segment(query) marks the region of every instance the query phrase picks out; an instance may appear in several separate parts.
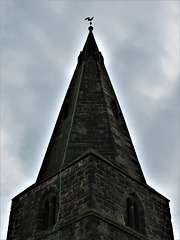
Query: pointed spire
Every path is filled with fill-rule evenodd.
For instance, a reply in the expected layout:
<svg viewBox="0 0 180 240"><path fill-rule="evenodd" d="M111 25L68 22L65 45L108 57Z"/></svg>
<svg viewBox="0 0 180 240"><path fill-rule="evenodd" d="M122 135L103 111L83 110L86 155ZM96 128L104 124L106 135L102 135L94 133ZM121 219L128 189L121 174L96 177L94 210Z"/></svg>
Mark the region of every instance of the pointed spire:
<svg viewBox="0 0 180 240"><path fill-rule="evenodd" d="M94 27L90 26L88 36L83 49L78 58L78 63L66 95L59 115L42 165L36 182L38 182L47 178L55 174L63 168L68 166L70 164L77 158L86 152L90 148L106 159L114 165L118 167L126 174L139 181L146 183L138 160L124 119L104 64L103 57L99 50L92 32Z"/></svg>
<svg viewBox="0 0 180 240"><path fill-rule="evenodd" d="M98 56L99 52L98 46L97 46L92 30L93 32L93 28L91 25L89 28L89 33L87 39L83 48L83 51L81 53L83 56L83 60L90 58L89 60L92 59L96 60L96 56Z"/></svg>

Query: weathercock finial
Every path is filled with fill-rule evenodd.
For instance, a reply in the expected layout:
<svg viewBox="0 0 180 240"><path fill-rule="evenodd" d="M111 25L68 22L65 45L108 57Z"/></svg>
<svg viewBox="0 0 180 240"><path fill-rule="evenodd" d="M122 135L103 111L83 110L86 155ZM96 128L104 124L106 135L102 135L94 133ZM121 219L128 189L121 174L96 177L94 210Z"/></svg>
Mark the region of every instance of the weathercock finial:
<svg viewBox="0 0 180 240"><path fill-rule="evenodd" d="M88 28L91 33L93 31L93 27L91 25L92 25L92 21L94 17L89 18L91 17L86 17L85 20L88 20L90 22L90 27Z"/></svg>
<svg viewBox="0 0 180 240"><path fill-rule="evenodd" d="M91 23L89 24L92 25L92 21L94 17L89 18L91 17L86 17L85 20L87 20Z"/></svg>

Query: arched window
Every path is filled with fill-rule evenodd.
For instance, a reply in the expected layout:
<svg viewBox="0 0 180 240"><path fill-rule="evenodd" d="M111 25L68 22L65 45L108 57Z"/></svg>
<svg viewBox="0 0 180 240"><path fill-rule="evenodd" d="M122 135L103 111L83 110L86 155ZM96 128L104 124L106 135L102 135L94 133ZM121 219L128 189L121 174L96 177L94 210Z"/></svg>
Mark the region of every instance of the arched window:
<svg viewBox="0 0 180 240"><path fill-rule="evenodd" d="M55 224L56 220L57 206L57 199L55 195L49 195L49 197L48 195L44 201L43 208L43 227L44 229L54 224Z"/></svg>
<svg viewBox="0 0 180 240"><path fill-rule="evenodd" d="M142 210L140 206L139 201L133 196L129 197L128 196L127 203L127 225L133 229L137 231L142 232L143 229L142 224L142 220L143 216L142 215Z"/></svg>

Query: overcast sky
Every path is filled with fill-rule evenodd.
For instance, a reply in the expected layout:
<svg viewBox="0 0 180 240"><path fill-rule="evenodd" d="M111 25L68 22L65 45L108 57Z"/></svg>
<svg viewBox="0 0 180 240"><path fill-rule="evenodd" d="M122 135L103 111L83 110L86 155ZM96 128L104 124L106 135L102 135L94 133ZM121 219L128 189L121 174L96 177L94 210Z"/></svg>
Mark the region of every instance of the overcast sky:
<svg viewBox="0 0 180 240"><path fill-rule="evenodd" d="M170 203L175 239L180 239L179 232L179 115L179 96L180 92L179 85L179 1L94 1L14 0L1 0L1 135L1 225L1 240L6 238L11 199L16 195L35 182L57 117L65 94L75 68L79 53L82 49L88 34L88 23L83 19L88 16L94 16L93 26L96 42L105 59L105 64L116 93L125 118L141 165L148 184L169 199Z"/></svg>

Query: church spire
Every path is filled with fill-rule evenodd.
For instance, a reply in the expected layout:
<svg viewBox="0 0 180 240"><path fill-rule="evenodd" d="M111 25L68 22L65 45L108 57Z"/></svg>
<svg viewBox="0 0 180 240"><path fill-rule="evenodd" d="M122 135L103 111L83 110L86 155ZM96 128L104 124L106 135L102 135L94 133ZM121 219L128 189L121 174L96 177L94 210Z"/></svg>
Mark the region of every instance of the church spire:
<svg viewBox="0 0 180 240"><path fill-rule="evenodd" d="M78 58L78 62L63 103L47 150L36 182L13 199L12 203L7 240L41 239L45 240L54 239L114 239L174 239L169 208L169 200L164 197L148 186L146 183L138 160L124 119L104 64L103 57L99 51L92 32L92 26L90 26L89 33L83 49Z"/></svg>
<svg viewBox="0 0 180 240"><path fill-rule="evenodd" d="M124 119L104 64L104 60L102 55L97 46L93 33L93 28L90 24L89 33L83 49L78 58L78 62L73 76L66 95L59 115L42 165L37 180L37 182L45 179L55 174L61 169L72 163L77 158L91 149L106 159L114 165L119 167L126 174L139 181L146 183L139 163Z"/></svg>

